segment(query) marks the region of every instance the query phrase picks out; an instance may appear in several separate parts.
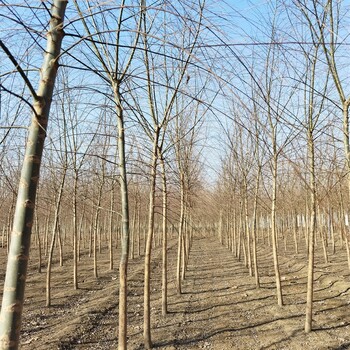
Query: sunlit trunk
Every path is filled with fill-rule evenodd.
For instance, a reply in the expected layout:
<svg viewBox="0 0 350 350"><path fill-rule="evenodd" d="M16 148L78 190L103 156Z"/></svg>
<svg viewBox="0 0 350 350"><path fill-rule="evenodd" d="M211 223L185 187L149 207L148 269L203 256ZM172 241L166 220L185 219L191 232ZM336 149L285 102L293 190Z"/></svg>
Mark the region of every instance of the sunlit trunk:
<svg viewBox="0 0 350 350"><path fill-rule="evenodd" d="M17 349L19 345L19 339L23 306L31 237L37 188L39 177L40 167L53 91L58 67L58 59L60 52L63 35L63 22L67 1L61 0L54 0L51 10L51 16L43 65L41 69L41 77L37 94L38 98L34 103L34 113L29 131L24 160L22 168L14 219L9 256L6 273L0 318L0 350Z"/></svg>
<svg viewBox="0 0 350 350"><path fill-rule="evenodd" d="M151 332L151 326L150 315L151 311L150 304L150 276L151 270L150 266L151 262L151 257L152 243L154 232L155 200L156 181L157 169L157 149L159 134L159 129L156 129L154 137L152 153L151 174L151 182L149 198L149 210L148 227L148 231L146 243L145 258L145 262L144 269L145 267L144 280L144 341L146 349L152 349Z"/></svg>

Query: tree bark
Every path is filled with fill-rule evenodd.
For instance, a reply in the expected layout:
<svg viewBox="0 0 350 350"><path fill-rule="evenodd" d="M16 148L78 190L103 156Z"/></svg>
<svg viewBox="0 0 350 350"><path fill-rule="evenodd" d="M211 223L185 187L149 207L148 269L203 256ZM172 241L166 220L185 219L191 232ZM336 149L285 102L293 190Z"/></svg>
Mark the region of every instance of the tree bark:
<svg viewBox="0 0 350 350"><path fill-rule="evenodd" d="M37 94L38 98L34 103L34 113L29 131L28 139L23 163L14 219L9 256L6 273L0 318L0 349L18 349L26 279L35 204L42 155L51 102L58 66L58 58L60 53L63 34L63 23L67 0L54 0L52 8L44 60L41 70L41 77Z"/></svg>
<svg viewBox="0 0 350 350"><path fill-rule="evenodd" d="M259 274L258 270L257 251L257 212L258 200L259 188L261 172L261 167L262 166L258 165L258 169L256 177L255 193L254 200L253 222L252 232L253 248L253 254L254 272L256 287L260 288Z"/></svg>
<svg viewBox="0 0 350 350"><path fill-rule="evenodd" d="M61 205L64 186L65 182L66 174L66 167L63 171L61 182L58 190L58 194L55 211L53 224L52 229L52 237L48 256L48 260L46 274L46 306L49 307L51 306L51 270L53 255L54 248L57 234L59 230L59 217Z"/></svg>
<svg viewBox="0 0 350 350"><path fill-rule="evenodd" d="M163 197L162 210L162 230L163 234L162 249L162 315L164 316L168 313L167 306L167 234L168 236L167 229L167 213L168 207L167 209L168 202L167 195L168 197L167 190L167 181L164 160L163 155L161 155L160 161L162 173L162 193Z"/></svg>
<svg viewBox="0 0 350 350"><path fill-rule="evenodd" d="M185 193L183 181L184 182L183 176L184 178L184 176L180 169L180 217L179 221L178 238L177 262L177 270L176 274L177 288L177 293L180 294L182 293L181 282L181 265L182 245L183 238L184 224L184 215L185 207L184 209L185 204L184 193L184 191Z"/></svg>
<svg viewBox="0 0 350 350"><path fill-rule="evenodd" d="M272 241L273 259L275 272L276 290L277 298L279 306L283 306L283 299L282 294L281 279L280 275L278 258L277 243L276 220L276 202L277 196L276 198L277 190L277 156L275 150L273 161L273 189L272 198L271 221L271 235Z"/></svg>
<svg viewBox="0 0 350 350"><path fill-rule="evenodd" d="M119 173L121 197L122 224L121 241L121 252L119 276L119 325L118 350L124 350L127 348L127 277L128 257L130 236L129 227L129 209L128 188L127 177L125 144L124 121L123 109L122 107L119 87L118 85L114 87L114 92L116 104L116 110L118 129L118 141L119 163Z"/></svg>
<svg viewBox="0 0 350 350"><path fill-rule="evenodd" d="M146 243L145 257L144 290L144 341L146 350L152 348L151 334L150 307L150 277L151 267L150 269L151 257L152 243L154 232L155 200L156 181L157 169L157 154L159 134L159 129L156 127L153 143L152 155L151 172L151 184L149 198L149 210L148 227L148 231Z"/></svg>
<svg viewBox="0 0 350 350"><path fill-rule="evenodd" d="M305 330L306 334L312 330L312 318L313 296L314 270L314 249L315 239L316 217L316 193L315 170L314 147L314 142L312 132L309 132L308 138L309 154L310 180L311 202L311 222L308 239L308 269L307 288L306 309Z"/></svg>

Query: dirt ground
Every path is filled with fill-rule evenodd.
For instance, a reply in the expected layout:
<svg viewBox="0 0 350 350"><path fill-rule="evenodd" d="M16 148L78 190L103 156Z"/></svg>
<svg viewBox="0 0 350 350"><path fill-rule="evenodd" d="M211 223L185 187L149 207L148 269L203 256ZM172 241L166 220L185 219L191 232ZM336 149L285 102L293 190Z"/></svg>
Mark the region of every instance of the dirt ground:
<svg viewBox="0 0 350 350"><path fill-rule="evenodd" d="M162 318L160 301L161 289L160 280L161 262L160 249L154 250L152 264L152 340L156 349L213 349L217 350L234 349L350 349L350 278L345 251L339 249L335 255L330 256L330 262L325 265L321 251L317 253L316 263L314 305L314 331L308 334L303 332L306 292L306 261L304 252L297 255L285 252L282 244L280 248L280 260L285 307L278 307L274 287L274 273L272 261L271 248L260 244L258 255L262 287L258 289L243 262L238 260L214 238L200 237L194 239L182 295L176 295L174 278L175 274L175 244L169 251L169 314ZM92 261L86 256L82 257L79 270L80 290L72 290L72 271L70 260L66 260L63 267L55 266L53 270L52 308L45 308L45 268L41 274L36 272L36 251L33 247L27 283L21 342L22 350L81 349L117 349L118 271L109 272L107 252L99 256L99 279L92 278L93 270ZM143 349L143 256L130 261L128 328L128 349ZM0 295L2 291L6 257L5 250L0 248Z"/></svg>

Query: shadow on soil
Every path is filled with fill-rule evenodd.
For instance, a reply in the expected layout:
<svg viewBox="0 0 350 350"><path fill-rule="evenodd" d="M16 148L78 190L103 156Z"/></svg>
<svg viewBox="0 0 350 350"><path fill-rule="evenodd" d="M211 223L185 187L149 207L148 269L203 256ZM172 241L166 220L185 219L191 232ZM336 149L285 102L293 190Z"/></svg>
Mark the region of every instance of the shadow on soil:
<svg viewBox="0 0 350 350"><path fill-rule="evenodd" d="M235 328L220 328L216 330L213 330L205 334L191 338L183 339L173 339L169 341L156 343L154 345L155 348L160 348L165 346L186 345L210 339L210 338L224 333L228 333L232 334L243 331L253 329L257 327L261 327L270 324L280 321L288 320L294 318L299 318L305 316L302 314L298 314L292 316L276 318L272 320L267 320L259 323L251 324L246 326ZM138 348L140 350L143 348Z"/></svg>

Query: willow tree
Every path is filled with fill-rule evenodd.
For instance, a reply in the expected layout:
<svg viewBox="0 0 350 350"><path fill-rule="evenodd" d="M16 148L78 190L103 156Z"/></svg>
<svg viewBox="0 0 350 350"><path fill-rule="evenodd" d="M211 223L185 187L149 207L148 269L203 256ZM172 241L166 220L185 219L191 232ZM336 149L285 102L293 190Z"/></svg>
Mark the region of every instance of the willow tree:
<svg viewBox="0 0 350 350"><path fill-rule="evenodd" d="M24 160L23 162L14 218L13 227L5 280L0 319L0 349L18 349L24 298L25 287L30 247L32 227L34 220L34 212L41 161L48 122L51 103L58 66L58 58L60 54L63 35L63 23L66 7L68 1L62 0L54 0L50 12L50 21L47 34L47 41L43 63L40 72L39 88L35 91L31 82L15 58L4 43L0 40L0 46L15 66L16 69L24 80L33 97L33 112L28 134Z"/></svg>

